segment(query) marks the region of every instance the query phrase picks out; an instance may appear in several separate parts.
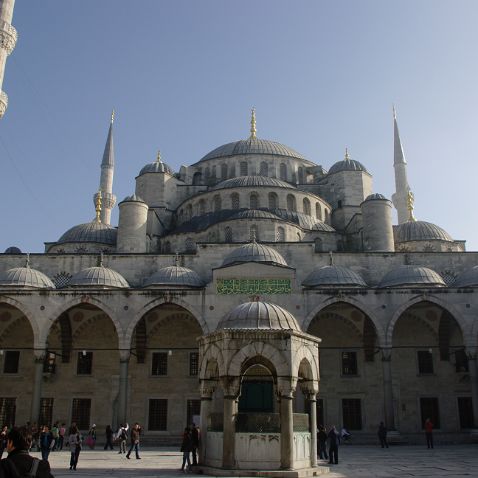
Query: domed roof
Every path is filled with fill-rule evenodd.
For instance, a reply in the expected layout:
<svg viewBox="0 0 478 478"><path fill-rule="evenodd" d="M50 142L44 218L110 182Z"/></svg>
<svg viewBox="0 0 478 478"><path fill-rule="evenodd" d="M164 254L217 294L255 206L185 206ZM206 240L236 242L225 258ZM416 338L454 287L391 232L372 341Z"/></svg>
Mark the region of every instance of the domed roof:
<svg viewBox="0 0 478 478"><path fill-rule="evenodd" d="M140 176L147 173L167 173L171 175L173 175L173 171L166 163L162 162L160 153L158 151L157 159L153 162L146 165L140 170L139 176Z"/></svg>
<svg viewBox="0 0 478 478"><path fill-rule="evenodd" d="M105 244L110 245L116 245L117 230L113 227L95 220L89 223L81 224L73 227L64 233L57 242L57 244L67 243L88 242Z"/></svg>
<svg viewBox="0 0 478 478"><path fill-rule="evenodd" d="M4 254L22 254L22 252L19 247L14 246L10 246L5 250Z"/></svg>
<svg viewBox="0 0 478 478"><path fill-rule="evenodd" d="M445 230L434 224L423 221L409 221L394 227L395 242L399 243L411 241L422 241L437 240L453 242L452 238Z"/></svg>
<svg viewBox="0 0 478 478"><path fill-rule="evenodd" d="M357 161L350 158L347 149L346 151L344 160L336 162L333 166L329 169L328 174L332 174L343 171L359 171L368 172L364 166L364 165Z"/></svg>
<svg viewBox="0 0 478 478"><path fill-rule="evenodd" d="M453 283L451 287L471 287L478 286L478 265L472 268L465 271L459 275Z"/></svg>
<svg viewBox="0 0 478 478"><path fill-rule="evenodd" d="M380 288L407 286L444 286L446 285L441 276L433 270L425 267L412 265L402 265L388 272L382 279L379 285Z"/></svg>
<svg viewBox="0 0 478 478"><path fill-rule="evenodd" d="M288 266L285 260L280 253L279 253L274 249L268 246L253 241L237 248L227 255L223 262L223 266L239 263L256 262L268 263L283 266Z"/></svg>
<svg viewBox="0 0 478 478"><path fill-rule="evenodd" d="M144 200L138 196L134 193L134 194L125 197L122 202L144 202Z"/></svg>
<svg viewBox="0 0 478 478"><path fill-rule="evenodd" d="M155 286L172 286L193 287L200 288L205 286L205 283L196 272L188 268L172 265L174 266L168 266L160 269L147 279L144 284L144 287Z"/></svg>
<svg viewBox="0 0 478 478"><path fill-rule="evenodd" d="M357 273L346 267L331 265L333 266L325 266L314 269L301 284L306 287L329 286L363 287L366 287L367 285L361 276Z"/></svg>
<svg viewBox="0 0 478 478"><path fill-rule="evenodd" d="M363 201L380 200L385 200L389 201L390 200L383 195L378 193L373 193L366 197L367 198Z"/></svg>
<svg viewBox="0 0 478 478"><path fill-rule="evenodd" d="M255 137L252 137L246 140L241 140L222 145L205 155L199 162L201 162L217 158L234 156L239 155L271 155L291 157L304 160L306 159L299 153L291 148L280 143Z"/></svg>
<svg viewBox="0 0 478 478"><path fill-rule="evenodd" d="M80 287L92 287L115 288L128 288L129 284L123 276L117 272L109 268L102 266L95 267L90 267L82 270L73 276L67 286Z"/></svg>
<svg viewBox="0 0 478 478"><path fill-rule="evenodd" d="M40 289L56 288L53 283L46 275L39 271L26 266L27 267L18 267L10 269L5 272L0 274L0 287L20 287Z"/></svg>
<svg viewBox="0 0 478 478"><path fill-rule="evenodd" d="M265 176L242 176L233 178L222 181L210 189L217 190L229 188L244 187L279 187L283 188L296 189L295 187L288 183L279 179Z"/></svg>
<svg viewBox="0 0 478 478"><path fill-rule="evenodd" d="M229 218L230 220L245 219L266 219L281 220L278 216L270 212L263 210L249 209L245 209L247 210L242 210L234 214Z"/></svg>
<svg viewBox="0 0 478 478"><path fill-rule="evenodd" d="M218 325L217 330L224 329L269 329L296 330L300 331L300 328L294 316L288 311L277 305L265 302L247 302L237 306L225 316L221 320Z"/></svg>

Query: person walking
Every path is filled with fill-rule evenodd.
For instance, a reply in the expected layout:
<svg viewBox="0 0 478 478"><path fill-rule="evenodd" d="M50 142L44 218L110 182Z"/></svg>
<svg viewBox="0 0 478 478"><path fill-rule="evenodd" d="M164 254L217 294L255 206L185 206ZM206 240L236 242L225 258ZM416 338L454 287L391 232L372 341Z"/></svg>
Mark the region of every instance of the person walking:
<svg viewBox="0 0 478 478"><path fill-rule="evenodd" d="M104 450L108 450L107 449L109 446L110 450L113 450L113 431L110 425L107 425L105 430L106 442L104 446Z"/></svg>
<svg viewBox="0 0 478 478"><path fill-rule="evenodd" d="M5 449L6 449L7 445L8 426L4 426L3 427L0 433L0 459L1 459Z"/></svg>
<svg viewBox="0 0 478 478"><path fill-rule="evenodd" d="M49 429L49 427L45 425L43 428L39 438L41 455L43 460L48 461L49 454L53 445L53 436Z"/></svg>
<svg viewBox="0 0 478 478"><path fill-rule="evenodd" d="M329 464L338 464L338 452L339 434L336 429L335 425L332 425L332 426L327 436L328 436L329 444Z"/></svg>
<svg viewBox="0 0 478 478"><path fill-rule="evenodd" d="M126 425L121 424L119 429L116 435L119 442L120 449L118 453L119 454L125 453L126 455L126 445L129 427L128 423L126 423Z"/></svg>
<svg viewBox="0 0 478 478"><path fill-rule="evenodd" d="M424 425L426 438L427 444L427 448L429 449L433 449L434 448L433 437L433 422L429 419L431 418L427 418Z"/></svg>
<svg viewBox="0 0 478 478"><path fill-rule="evenodd" d="M66 430L65 423L62 423L59 429L59 437L58 448L60 451L62 450L64 445L64 441Z"/></svg>
<svg viewBox="0 0 478 478"><path fill-rule="evenodd" d="M51 451L54 451L59 448L59 433L58 422L55 422L52 427L51 429L51 433L53 438L52 442Z"/></svg>
<svg viewBox="0 0 478 478"><path fill-rule="evenodd" d="M181 447L180 451L183 453L183 457L181 470L185 473L191 468L190 453L192 450L192 440L191 433L190 429L186 427L184 430L183 435ZM184 468L187 462L187 469Z"/></svg>
<svg viewBox="0 0 478 478"><path fill-rule="evenodd" d="M77 424L72 424L69 431L68 442L71 454L70 461L70 470L76 470L80 453L81 451L82 443L81 435L76 425Z"/></svg>
<svg viewBox="0 0 478 478"><path fill-rule="evenodd" d="M380 425L379 425L377 434L381 445L381 448L389 448L387 441L387 429L383 422L380 422Z"/></svg>
<svg viewBox="0 0 478 478"><path fill-rule="evenodd" d="M325 427L322 425L320 425L319 428L317 440L318 444L319 459L328 459L327 448L327 433Z"/></svg>
<svg viewBox="0 0 478 478"><path fill-rule="evenodd" d="M94 424L93 424L90 429L88 433L86 444L90 447L89 448L93 450L95 447L97 435L96 429L96 425Z"/></svg>
<svg viewBox="0 0 478 478"><path fill-rule="evenodd" d="M127 459L130 459L130 455L133 449L135 450L136 458L137 459L141 459L139 455L139 451L140 437L141 428L139 424L136 422L131 431L131 445L126 456Z"/></svg>
<svg viewBox="0 0 478 478"><path fill-rule="evenodd" d="M192 423L191 430L190 429L191 437L191 441L192 461L192 465L195 466L198 464L197 457L197 453L199 445L200 433L199 428L194 424L196 423Z"/></svg>

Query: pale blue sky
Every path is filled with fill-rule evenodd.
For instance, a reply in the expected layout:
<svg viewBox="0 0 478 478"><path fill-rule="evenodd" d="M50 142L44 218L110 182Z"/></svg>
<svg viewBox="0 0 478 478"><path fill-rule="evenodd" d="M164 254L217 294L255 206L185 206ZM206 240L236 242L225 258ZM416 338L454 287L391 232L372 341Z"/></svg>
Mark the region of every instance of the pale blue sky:
<svg viewBox="0 0 478 478"><path fill-rule="evenodd" d="M94 216L92 197L98 187L101 159L112 106L116 109L115 133L116 163L114 191L120 200L134 191L134 179L143 165L154 160L158 147L165 161L177 171L181 164L192 164L218 145L248 137L250 106L257 108L258 136L285 143L326 168L342 158L347 145L353 158L363 163L374 176L374 191L390 197L394 190L392 104L396 105L400 130L408 165L409 183L416 197L416 217L440 225L456 239L467 239L467 250L478 250L475 203L478 170L477 123L478 97L478 2L474 0L267 1L145 0L17 0L13 22L19 33L18 46L8 60L3 88L10 97L9 109L0 124L1 204L0 252L14 244L26 252L42 252L44 241L55 241L72 225L90 221ZM112 220L117 224L117 207Z"/></svg>

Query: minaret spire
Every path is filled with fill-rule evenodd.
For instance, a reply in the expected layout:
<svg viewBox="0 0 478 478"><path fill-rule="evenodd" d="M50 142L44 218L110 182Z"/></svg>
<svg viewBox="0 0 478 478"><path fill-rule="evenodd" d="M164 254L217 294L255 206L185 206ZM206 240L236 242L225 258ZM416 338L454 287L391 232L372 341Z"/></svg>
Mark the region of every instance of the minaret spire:
<svg viewBox="0 0 478 478"><path fill-rule="evenodd" d="M408 195L410 189L407 178L407 163L404 155L399 133L395 107L393 107L394 135L394 159L395 181L395 192L392 196L392 200L396 210L397 210L398 224L403 224L409 220Z"/></svg>
<svg viewBox="0 0 478 478"><path fill-rule="evenodd" d="M113 124L115 117L115 112L113 108L111 115L110 124L102 160L99 192L94 195L94 202L96 207L98 195L101 193L101 200L102 204L100 218L100 222L109 225L111 220L111 212L116 202L116 198L113 192L114 160Z"/></svg>
<svg viewBox="0 0 478 478"><path fill-rule="evenodd" d="M248 139L255 139L256 137L257 130L256 129L256 121L255 108L254 106L251 110L251 119L250 124L251 122L250 134L250 138Z"/></svg>

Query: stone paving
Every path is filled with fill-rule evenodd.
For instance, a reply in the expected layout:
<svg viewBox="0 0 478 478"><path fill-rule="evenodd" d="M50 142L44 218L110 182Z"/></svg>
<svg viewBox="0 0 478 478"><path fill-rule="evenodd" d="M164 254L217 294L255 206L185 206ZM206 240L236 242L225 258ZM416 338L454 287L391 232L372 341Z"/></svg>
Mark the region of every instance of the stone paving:
<svg viewBox="0 0 478 478"><path fill-rule="evenodd" d="M339 465L330 465L332 471L325 476L329 478L379 478L402 477L461 477L465 476L478 477L478 445L442 446L430 451L423 446L397 446L382 450L380 447L350 445L339 448ZM79 478L104 478L106 474L115 477L132 477L136 478L157 477L177 477L183 475L179 470L183 455L175 449L162 448L158 449L147 448L141 451L142 460L136 460L133 455L129 461L115 451L85 450L81 452L77 471L69 471L69 451L51 453L50 462L55 478L61 478L75 476ZM200 476L193 473L188 476ZM39 456L38 452L33 455Z"/></svg>

